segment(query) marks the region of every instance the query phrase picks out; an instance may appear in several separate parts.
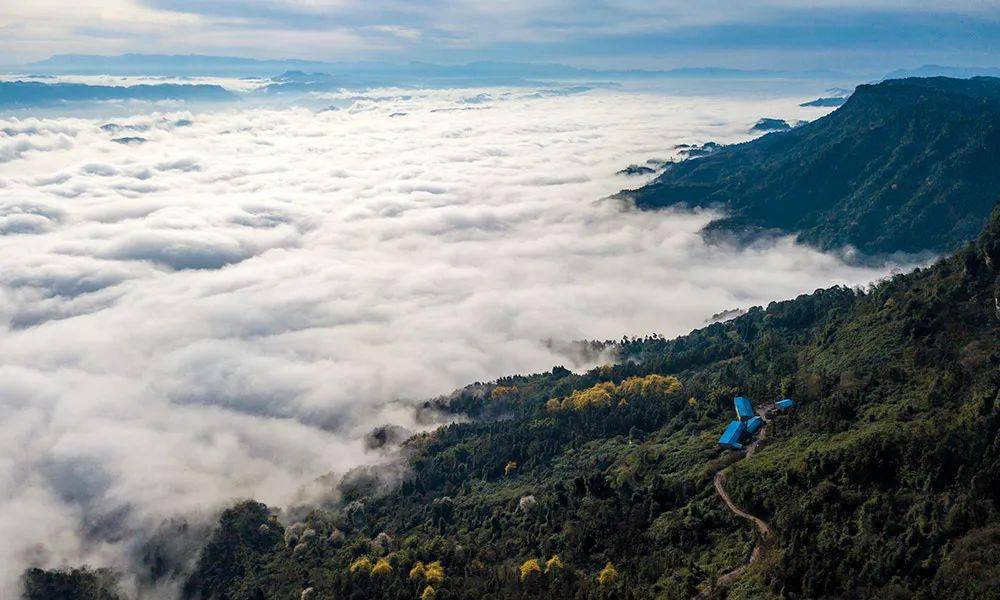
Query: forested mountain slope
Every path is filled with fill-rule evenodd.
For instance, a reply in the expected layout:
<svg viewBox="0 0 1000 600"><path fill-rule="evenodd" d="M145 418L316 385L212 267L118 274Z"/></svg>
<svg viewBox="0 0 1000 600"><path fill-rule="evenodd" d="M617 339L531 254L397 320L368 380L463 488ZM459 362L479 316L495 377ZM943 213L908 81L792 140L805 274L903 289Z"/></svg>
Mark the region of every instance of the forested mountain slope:
<svg viewBox="0 0 1000 600"><path fill-rule="evenodd" d="M339 485L344 496L339 504L279 518L263 505L249 500L226 511L182 589L188 598L689 598L725 572L745 561L756 540L750 524L726 511L712 487L712 473L732 463L727 489L740 506L767 519L773 529L762 560L716 596L735 598L997 598L1000 587L1000 208L996 209L979 239L931 267L891 278L863 292L836 287L768 306L676 339L648 338L621 342L621 362L576 375L564 369L469 387L456 396L427 403L470 418L407 441L404 476L392 470L356 472ZM800 401L799 411L772 419L766 439L751 458L716 447L717 436L732 413L732 397L738 393L762 402L789 395ZM88 587L101 593L71 596L108 598L107 573L31 571L25 576L29 590ZM152 577L169 575L161 548L153 544L144 551Z"/></svg>
<svg viewBox="0 0 1000 600"><path fill-rule="evenodd" d="M792 130L770 134L746 143L728 146L711 155L671 165L662 175L645 187L621 193L644 209L678 205L727 207L732 217L713 227L777 229L798 234L803 241L828 249L851 244L867 254L951 250L976 236L1000 195L1000 170L996 169L1000 148L1000 78L953 79L940 77L893 80L858 87L849 100L832 114Z"/></svg>

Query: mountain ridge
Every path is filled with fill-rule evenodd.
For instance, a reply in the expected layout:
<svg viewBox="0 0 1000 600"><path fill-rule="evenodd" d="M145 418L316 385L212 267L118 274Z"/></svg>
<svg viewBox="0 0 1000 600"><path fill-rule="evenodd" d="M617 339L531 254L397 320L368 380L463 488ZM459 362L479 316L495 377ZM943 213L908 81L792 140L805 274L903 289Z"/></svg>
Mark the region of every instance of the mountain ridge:
<svg viewBox="0 0 1000 600"><path fill-rule="evenodd" d="M19 81L0 81L0 108L13 108L43 106L60 102L83 101L133 100L151 101L178 100L216 102L237 99L236 95L218 85L204 84L184 84L164 83L123 86L94 85L78 83L53 83L17 80Z"/></svg>
<svg viewBox="0 0 1000 600"><path fill-rule="evenodd" d="M716 230L773 229L796 234L800 240L828 250L850 244L868 254L951 250L976 235L1000 195L1000 172L990 166L1000 151L1000 78L954 79L950 78L892 80L858 87L845 104L828 115L790 131L769 134L745 143L728 146L709 156L673 164L649 185L619 194L645 210L680 205L699 207L720 206L729 216L711 226Z"/></svg>
<svg viewBox="0 0 1000 600"><path fill-rule="evenodd" d="M379 61L328 61L293 59L260 59L240 57L204 55L170 55L129 53L115 56L106 55L72 54L58 55L16 67L27 72L46 70L57 73L142 75L198 75L269 76L290 70L313 71L328 71L330 75L367 73L374 76L388 74L418 76L458 77L476 76L578 78L610 76L630 78L673 77L745 78L799 77L807 79L831 77L844 78L844 74L816 70L796 72L766 69L740 69L720 67L684 67L660 70L634 69L599 69L575 67L558 63L509 62L503 61L475 61L458 64L440 64L417 61L402 63Z"/></svg>

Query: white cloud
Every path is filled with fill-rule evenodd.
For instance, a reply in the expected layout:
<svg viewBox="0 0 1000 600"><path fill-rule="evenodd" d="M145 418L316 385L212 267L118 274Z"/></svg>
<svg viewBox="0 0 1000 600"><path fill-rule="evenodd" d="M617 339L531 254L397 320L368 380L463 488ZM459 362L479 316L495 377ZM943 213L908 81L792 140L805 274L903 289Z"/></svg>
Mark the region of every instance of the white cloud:
<svg viewBox="0 0 1000 600"><path fill-rule="evenodd" d="M500 4L478 0L407 2L396 0L220 0L209 2L193 0L108 0L98 3L75 3L68 0L38 0L31 2L7 2L0 6L0 47L11 62L39 59L58 53L199 53L323 59L393 56L400 60L412 59L414 50L433 51L441 48L486 49L495 44L550 44L584 42L605 36L667 35L696 27L736 26L747 32L761 23L788 23L790 18L810 14L821 20L843 12L870 12L876 20L887 15L946 14L995 21L999 0L819 0L811 3L798 0L705 0L695 3L684 0L511 0ZM570 53L569 58L590 59Z"/></svg>
<svg viewBox="0 0 1000 600"><path fill-rule="evenodd" d="M0 122L0 147L14 140L25 148L0 164L0 502L0 595L10 594L20 570L29 564L126 564L134 545L173 515L208 514L237 497L250 496L278 505L294 501L317 476L384 459L364 450L363 434L386 421L419 429L408 401L435 396L467 383L573 363L560 341L652 333L681 334L721 309L747 306L837 283L866 283L883 271L853 267L787 240L742 250L706 247L697 232L711 217L705 214L639 213L597 200L637 181L613 175L626 164L669 155L676 143L743 140L747 127L763 114L795 119L816 114L791 100L727 100L599 91L573 96L532 97L531 90L489 91L488 110L444 112L483 90L409 91L374 91L347 110L231 108L211 113L139 116L130 120L150 141L137 148L113 143L101 120L52 119ZM191 119L191 126L173 127L177 118Z"/></svg>

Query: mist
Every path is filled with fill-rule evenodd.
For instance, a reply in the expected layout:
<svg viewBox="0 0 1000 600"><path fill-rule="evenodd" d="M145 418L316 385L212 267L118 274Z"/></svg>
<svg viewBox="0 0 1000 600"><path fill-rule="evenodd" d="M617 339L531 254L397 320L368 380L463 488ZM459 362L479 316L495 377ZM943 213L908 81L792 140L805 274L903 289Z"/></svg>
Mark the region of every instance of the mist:
<svg viewBox="0 0 1000 600"><path fill-rule="evenodd" d="M720 311L743 308L837 284L862 285L905 265L858 266L779 237L747 247L707 245L698 231L717 215L709 212L639 212L606 197L648 179L614 174L628 164L675 157L674 144L749 140L749 127L762 116L813 120L825 111L797 106L804 98L720 98L602 90L568 93L552 90L378 90L320 96L325 109L231 105L201 112L149 112L124 118L23 118L0 120L0 536L0 596L14 595L23 568L88 564L128 570L131 552L170 517L210 516L236 499L250 497L278 506L304 500L320 477L387 459L364 442L371 429L387 423L419 432L415 404L470 383L562 365L579 371L595 361L572 350L574 340L685 333Z"/></svg>

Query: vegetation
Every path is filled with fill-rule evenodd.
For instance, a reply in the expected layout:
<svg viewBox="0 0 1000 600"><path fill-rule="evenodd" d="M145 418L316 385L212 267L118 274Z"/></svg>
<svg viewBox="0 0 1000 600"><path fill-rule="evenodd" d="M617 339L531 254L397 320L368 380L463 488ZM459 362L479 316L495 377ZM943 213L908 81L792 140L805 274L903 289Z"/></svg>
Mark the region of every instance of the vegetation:
<svg viewBox="0 0 1000 600"><path fill-rule="evenodd" d="M620 362L577 375L558 368L549 373L505 378L488 388L471 387L440 406L476 417L409 440L411 474L386 496L353 489L340 509L312 512L296 527L313 534L290 538L259 503L244 503L226 512L189 583L190 598L294 598L309 586L321 597L443 598L689 598L744 561L756 542L753 527L726 511L711 487L714 472L733 464L726 488L738 503L771 522L775 533L763 560L718 594L736 598L901 597L996 598L1000 562L1000 308L1000 208L979 240L930 268L891 278L863 291L836 287L768 306L670 341L657 337L622 341ZM716 439L738 393L763 401L791 395L801 402L798 412L773 418L766 441L751 459L717 448Z"/></svg>
<svg viewBox="0 0 1000 600"><path fill-rule="evenodd" d="M35 568L28 569L23 576L23 595L26 600L118 600L121 598L117 590L118 577L109 570L84 568L47 571Z"/></svg>
<svg viewBox="0 0 1000 600"><path fill-rule="evenodd" d="M828 249L850 244L868 254L952 250L976 236L1000 196L1000 172L993 166L1000 151L1000 79L981 77L965 80L941 78L912 78L859 86L849 100L832 114L792 130L769 134L747 143L725 147L705 157L674 164L648 186L622 194L646 209L682 204L697 206L725 205L732 216L713 225L711 230L777 229L798 234L802 240Z"/></svg>

